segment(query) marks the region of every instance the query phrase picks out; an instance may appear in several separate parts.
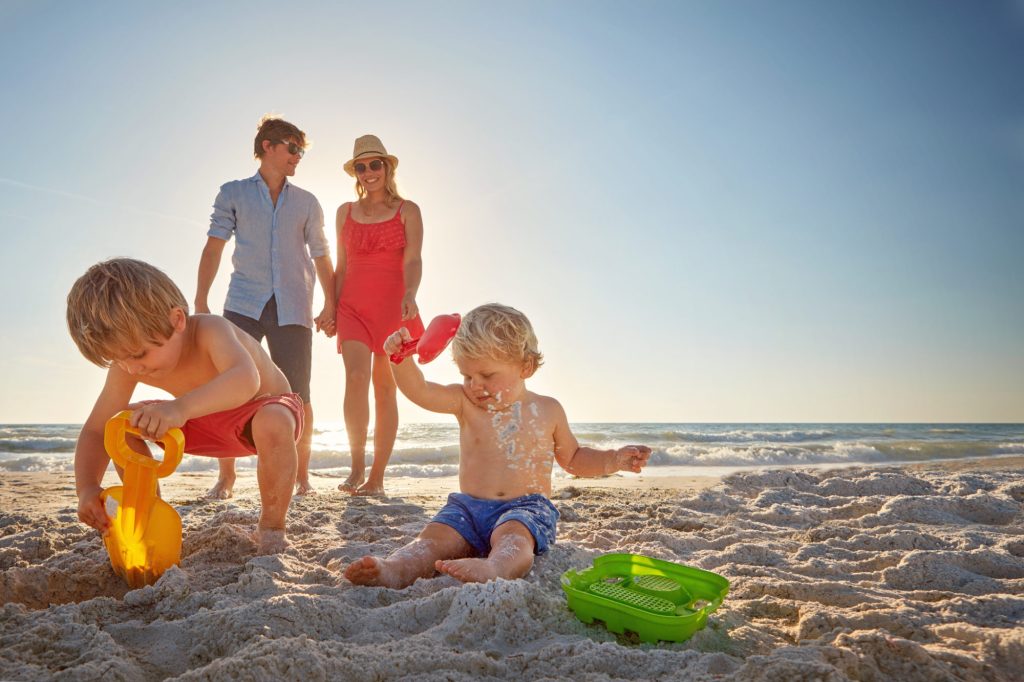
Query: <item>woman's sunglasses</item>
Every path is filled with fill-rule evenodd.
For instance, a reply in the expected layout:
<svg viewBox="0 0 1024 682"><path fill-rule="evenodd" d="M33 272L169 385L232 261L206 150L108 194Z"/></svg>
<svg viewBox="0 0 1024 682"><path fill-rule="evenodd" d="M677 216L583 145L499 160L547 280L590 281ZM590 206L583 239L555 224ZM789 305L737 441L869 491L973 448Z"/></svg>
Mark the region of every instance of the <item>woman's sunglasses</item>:
<svg viewBox="0 0 1024 682"><path fill-rule="evenodd" d="M301 158L303 157L305 152L304 148L300 146L293 142L280 141L279 144L286 144L288 153L293 155L297 154Z"/></svg>
<svg viewBox="0 0 1024 682"><path fill-rule="evenodd" d="M357 173L361 174L367 171L367 169L374 171L379 171L384 166L383 161L377 159L372 161L368 164L360 162L354 164L354 168Z"/></svg>

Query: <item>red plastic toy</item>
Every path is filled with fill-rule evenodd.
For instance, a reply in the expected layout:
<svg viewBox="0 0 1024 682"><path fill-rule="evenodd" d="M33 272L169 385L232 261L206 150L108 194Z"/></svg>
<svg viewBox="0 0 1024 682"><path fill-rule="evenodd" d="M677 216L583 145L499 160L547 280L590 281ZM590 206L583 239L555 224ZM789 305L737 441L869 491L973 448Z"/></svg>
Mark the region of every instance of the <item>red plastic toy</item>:
<svg viewBox="0 0 1024 682"><path fill-rule="evenodd" d="M399 363L406 357L414 353L418 354L418 363L425 364L439 356L455 336L461 323L461 316L456 313L436 316L429 324L420 338L405 342L399 350L390 356L391 363Z"/></svg>

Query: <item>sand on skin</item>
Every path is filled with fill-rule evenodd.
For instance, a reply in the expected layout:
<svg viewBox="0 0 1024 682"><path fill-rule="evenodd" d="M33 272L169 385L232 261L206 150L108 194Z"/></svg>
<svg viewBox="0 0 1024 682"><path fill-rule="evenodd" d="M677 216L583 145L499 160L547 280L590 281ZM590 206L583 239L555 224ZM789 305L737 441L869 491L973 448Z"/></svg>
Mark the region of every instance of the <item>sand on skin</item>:
<svg viewBox="0 0 1024 682"><path fill-rule="evenodd" d="M354 499L331 491L341 478L313 477L321 495L294 500L287 527L294 546L282 556L257 556L250 534L256 523L258 498L252 474L241 475L234 499L222 503L202 500L213 474L176 474L164 484L164 495L183 515L185 537L181 567L170 569L156 585L130 592L112 572L98 535L77 523L70 474L3 473L0 483L0 679L219 679L228 676L238 679L520 679L524 678L750 680L938 679L1011 680L1024 668L1024 483L1020 458L894 468L749 472L715 479L626 477L574 482L556 488L554 500L562 515L558 542L525 579L464 586L447 576L422 580L403 590L354 587L340 577L339 568L365 553L384 554L413 538L455 486L455 479L391 479L385 499ZM685 643L650 645L578 621L566 607L558 576L612 550L640 553L714 570L731 580L732 593L704 630Z"/></svg>

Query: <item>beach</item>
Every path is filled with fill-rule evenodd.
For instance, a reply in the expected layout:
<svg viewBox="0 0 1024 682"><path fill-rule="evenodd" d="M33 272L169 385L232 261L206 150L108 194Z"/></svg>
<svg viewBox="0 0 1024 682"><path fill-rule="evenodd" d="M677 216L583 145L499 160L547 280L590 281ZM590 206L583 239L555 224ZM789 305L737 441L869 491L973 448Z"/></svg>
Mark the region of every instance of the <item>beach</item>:
<svg viewBox="0 0 1024 682"><path fill-rule="evenodd" d="M1013 680L1024 667L1024 457L1006 457L893 466L739 471L722 477L622 475L601 479L556 479L553 499L561 514L557 543L523 580L464 585L447 576L421 580L403 590L352 586L339 573L345 564L365 554L385 554L414 538L458 482L451 476L390 478L387 498L355 499L333 491L341 476L313 473L318 495L294 499L289 515L290 548L283 554L257 557L251 535L259 512L254 473L242 470L232 500L204 501L213 472L180 472L162 482L164 496L183 516L183 559L152 586L132 591L113 573L98 534L77 522L73 478L68 472L3 472L0 490L0 679L214 680L227 679L426 679L959 680ZM714 571L731 581L730 593L702 630L683 643L642 644L634 634L614 635L599 624L584 625L567 607L558 578L608 552L637 553Z"/></svg>

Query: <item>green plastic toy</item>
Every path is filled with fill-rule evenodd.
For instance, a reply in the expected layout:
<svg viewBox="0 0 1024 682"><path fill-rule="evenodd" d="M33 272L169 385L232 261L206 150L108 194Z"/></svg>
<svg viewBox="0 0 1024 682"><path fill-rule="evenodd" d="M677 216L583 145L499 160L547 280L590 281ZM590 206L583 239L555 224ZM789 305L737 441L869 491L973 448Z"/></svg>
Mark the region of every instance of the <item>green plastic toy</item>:
<svg viewBox="0 0 1024 682"><path fill-rule="evenodd" d="M681 642L705 626L708 615L717 609L728 593L730 583L721 576L711 572L675 563L634 554L617 553L596 557L592 567L579 572L570 569L562 575L561 583L567 597L569 607L583 623L591 623L596 619L603 621L610 631L620 634L627 630L637 633L641 641L653 643L659 640Z"/></svg>

